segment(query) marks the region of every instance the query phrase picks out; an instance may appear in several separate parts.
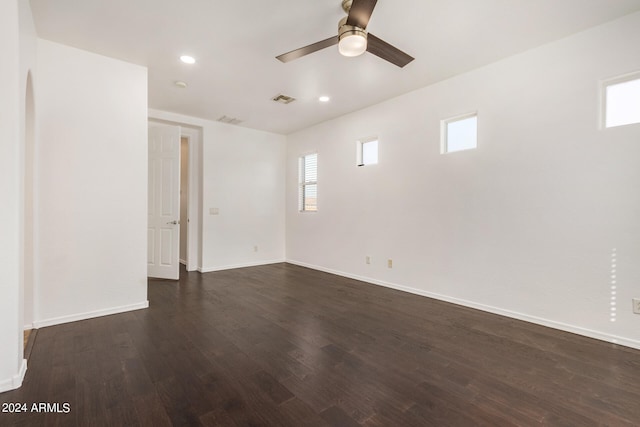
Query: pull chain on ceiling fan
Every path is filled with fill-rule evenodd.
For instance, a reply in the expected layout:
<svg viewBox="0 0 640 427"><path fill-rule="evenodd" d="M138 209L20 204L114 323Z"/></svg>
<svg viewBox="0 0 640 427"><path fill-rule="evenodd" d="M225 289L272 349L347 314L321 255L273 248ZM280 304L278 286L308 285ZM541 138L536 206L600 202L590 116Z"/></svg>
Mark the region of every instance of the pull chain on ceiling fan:
<svg viewBox="0 0 640 427"><path fill-rule="evenodd" d="M340 20L338 27L338 35L289 52L275 57L285 63L337 44L340 53L345 56L357 56L367 51L401 68L415 59L411 56L370 33L366 29L377 0L342 0L342 7L348 15Z"/></svg>

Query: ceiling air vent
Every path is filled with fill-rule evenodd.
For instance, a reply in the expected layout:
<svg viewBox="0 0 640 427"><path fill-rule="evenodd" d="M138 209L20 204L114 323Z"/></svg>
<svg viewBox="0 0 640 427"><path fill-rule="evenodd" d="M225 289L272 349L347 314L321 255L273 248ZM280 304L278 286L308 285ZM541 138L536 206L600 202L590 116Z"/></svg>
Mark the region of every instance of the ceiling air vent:
<svg viewBox="0 0 640 427"><path fill-rule="evenodd" d="M217 119L218 123L219 122L236 125L242 123L243 120L237 119L238 118L229 117L225 115L224 115Z"/></svg>
<svg viewBox="0 0 640 427"><path fill-rule="evenodd" d="M288 104L296 100L295 99L295 98L285 95L281 94L278 95L272 98L272 100L283 104Z"/></svg>

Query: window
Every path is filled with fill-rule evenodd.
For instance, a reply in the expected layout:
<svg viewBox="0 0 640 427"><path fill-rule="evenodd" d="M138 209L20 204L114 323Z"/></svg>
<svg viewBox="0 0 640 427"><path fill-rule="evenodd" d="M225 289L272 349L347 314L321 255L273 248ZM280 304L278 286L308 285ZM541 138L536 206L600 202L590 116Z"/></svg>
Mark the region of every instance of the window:
<svg viewBox="0 0 640 427"><path fill-rule="evenodd" d="M374 164L378 163L378 138L369 138L357 142L357 146L358 150L357 155L357 162L358 166L362 166Z"/></svg>
<svg viewBox="0 0 640 427"><path fill-rule="evenodd" d="M313 212L317 211L317 153L301 156L299 159L299 211L304 212L309 211Z"/></svg>
<svg viewBox="0 0 640 427"><path fill-rule="evenodd" d="M640 73L633 74L609 80L603 83L603 109L604 127L607 128L637 123L640 123Z"/></svg>
<svg viewBox="0 0 640 427"><path fill-rule="evenodd" d="M442 135L442 153L448 153L477 148L477 113L473 113L456 117L442 121L441 129Z"/></svg>

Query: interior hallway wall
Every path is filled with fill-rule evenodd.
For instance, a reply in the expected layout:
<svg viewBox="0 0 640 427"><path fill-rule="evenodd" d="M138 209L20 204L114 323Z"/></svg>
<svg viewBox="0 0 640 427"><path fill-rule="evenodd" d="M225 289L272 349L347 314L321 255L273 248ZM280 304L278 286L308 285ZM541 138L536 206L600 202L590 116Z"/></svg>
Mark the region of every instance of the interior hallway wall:
<svg viewBox="0 0 640 427"><path fill-rule="evenodd" d="M0 392L20 387L26 366L23 362L21 344L22 320L20 302L20 255L21 251L20 240L20 232L21 222L20 215L22 200L20 193L20 177L23 171L20 153L20 101L21 89L20 85L19 16L17 0L0 2L0 52L3 58L0 67L0 140L0 197L2 201L0 205L0 270L2 274L0 285L0 341L2 347L0 354Z"/></svg>
<svg viewBox="0 0 640 427"><path fill-rule="evenodd" d="M20 179L22 180L21 191L23 201L21 215L23 235L21 239L23 243L22 279L24 293L20 307L24 308L23 321L25 328L31 328L34 318L34 297L36 277L35 264L35 233L36 195L35 183L36 167L35 148L37 135L36 122L35 93L37 82L36 73L37 35L31 12L29 1L18 1L19 23L20 69L19 73L20 83L20 143L21 158L20 163L22 169Z"/></svg>
<svg viewBox="0 0 640 427"><path fill-rule="evenodd" d="M148 306L146 269L147 177L147 72L145 68L41 39L38 43L39 86L36 94L38 131L37 157L42 160L38 168L38 289L36 297L40 301L35 323L37 327L141 308Z"/></svg>

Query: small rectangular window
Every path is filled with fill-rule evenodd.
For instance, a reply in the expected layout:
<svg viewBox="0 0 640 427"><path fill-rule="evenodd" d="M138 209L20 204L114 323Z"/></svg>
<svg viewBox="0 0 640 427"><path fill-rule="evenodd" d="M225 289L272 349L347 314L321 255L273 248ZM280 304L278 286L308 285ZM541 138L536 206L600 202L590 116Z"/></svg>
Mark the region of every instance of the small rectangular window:
<svg viewBox="0 0 640 427"><path fill-rule="evenodd" d="M634 73L625 76L609 80L603 83L603 107L604 127L608 128L638 123L640 123L640 73Z"/></svg>
<svg viewBox="0 0 640 427"><path fill-rule="evenodd" d="M477 148L477 114L476 112L456 117L442 121L441 130L442 146L441 153L448 153Z"/></svg>
<svg viewBox="0 0 640 427"><path fill-rule="evenodd" d="M357 155L357 162L358 166L362 166L376 164L378 163L378 138L369 138L357 142L357 146L358 150Z"/></svg>
<svg viewBox="0 0 640 427"><path fill-rule="evenodd" d="M317 211L317 153L301 156L299 159L299 211L304 212L308 211L313 212Z"/></svg>

